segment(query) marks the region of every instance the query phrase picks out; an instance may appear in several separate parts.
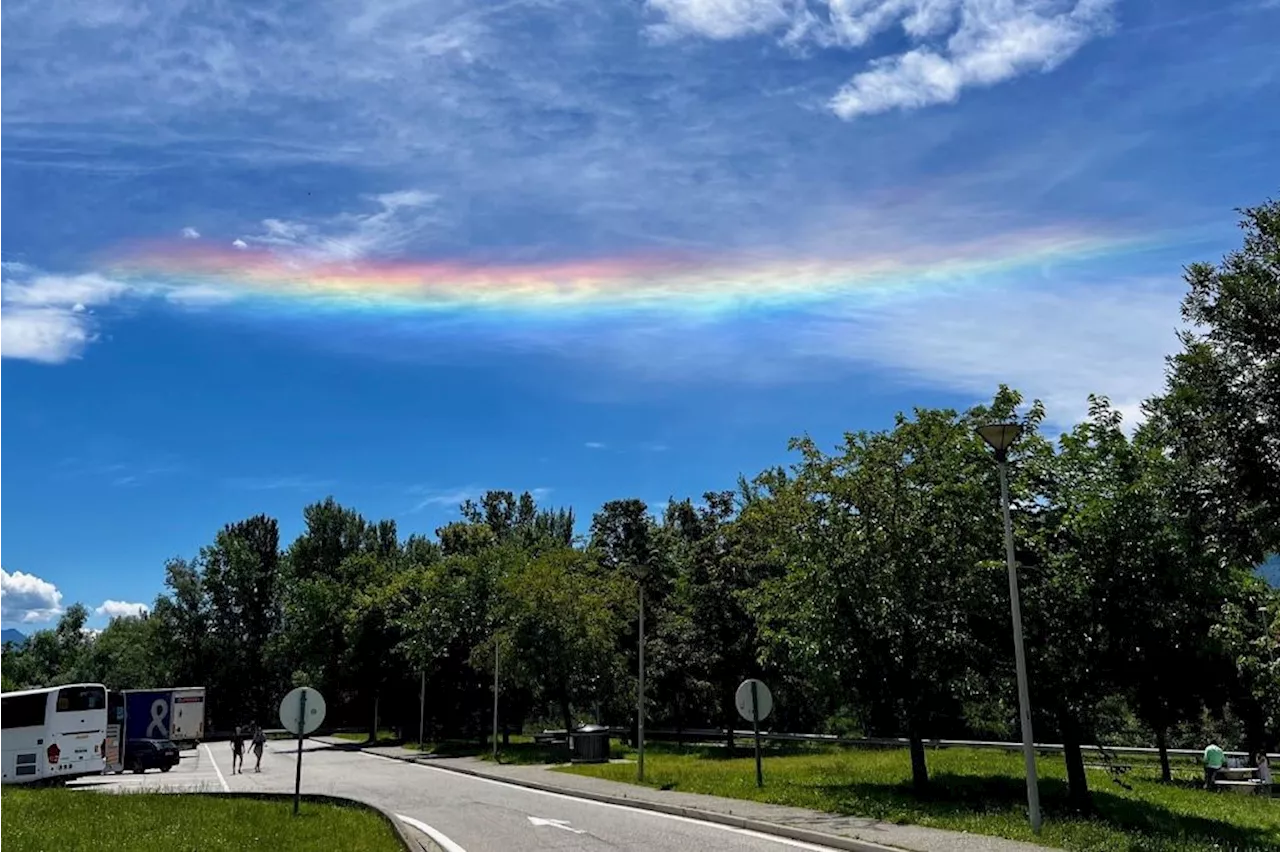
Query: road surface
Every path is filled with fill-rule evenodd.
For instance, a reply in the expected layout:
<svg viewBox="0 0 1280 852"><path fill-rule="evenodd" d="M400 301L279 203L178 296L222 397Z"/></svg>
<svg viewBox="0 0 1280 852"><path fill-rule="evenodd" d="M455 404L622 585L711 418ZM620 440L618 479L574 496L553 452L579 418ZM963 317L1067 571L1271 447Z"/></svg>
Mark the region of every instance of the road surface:
<svg viewBox="0 0 1280 852"><path fill-rule="evenodd" d="M709 852L788 852L795 849L829 852L823 847L702 822L547 793L356 751L341 751L308 740L303 753L303 792L343 796L373 803L397 815L416 830L433 831L435 841L449 852L516 852L554 849L572 852L705 850ZM185 752L182 764L168 773L128 774L76 782L77 786L248 791L293 792L296 742L270 741L259 773L254 773L252 752L248 753L245 773L232 775L230 748L226 743L204 744L195 752Z"/></svg>

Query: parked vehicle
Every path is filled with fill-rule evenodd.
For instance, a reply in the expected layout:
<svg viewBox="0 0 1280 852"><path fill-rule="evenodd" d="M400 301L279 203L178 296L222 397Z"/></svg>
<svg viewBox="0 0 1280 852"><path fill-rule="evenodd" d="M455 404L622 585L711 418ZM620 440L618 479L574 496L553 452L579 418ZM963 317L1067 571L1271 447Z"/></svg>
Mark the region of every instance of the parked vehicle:
<svg viewBox="0 0 1280 852"><path fill-rule="evenodd" d="M173 741L161 739L135 739L127 741L125 752L128 769L135 773L143 773L148 769L159 769L165 773L180 762L179 749Z"/></svg>
<svg viewBox="0 0 1280 852"><path fill-rule="evenodd" d="M113 691L108 696L109 715L107 772L118 773L133 767L129 750L133 743L144 741L166 741L178 748L197 743L204 738L205 687L175 688Z"/></svg>
<svg viewBox="0 0 1280 852"><path fill-rule="evenodd" d="M81 776L102 774L105 766L107 715L107 690L103 684L72 684L64 686L9 692L0 697L0 745L3 783L61 782Z"/></svg>

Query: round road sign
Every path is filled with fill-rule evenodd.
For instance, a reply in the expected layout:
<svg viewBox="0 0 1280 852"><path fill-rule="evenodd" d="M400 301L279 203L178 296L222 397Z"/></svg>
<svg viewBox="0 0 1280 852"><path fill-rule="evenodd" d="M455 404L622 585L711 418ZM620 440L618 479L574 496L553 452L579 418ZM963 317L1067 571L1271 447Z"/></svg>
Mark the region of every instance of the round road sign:
<svg viewBox="0 0 1280 852"><path fill-rule="evenodd" d="M289 692L282 701L280 708L280 720L283 727L291 733L299 736L309 734L318 728L325 718L326 710L325 701L318 691L309 687L298 687ZM302 700L305 693L305 706ZM305 711L305 719L301 718Z"/></svg>
<svg viewBox="0 0 1280 852"><path fill-rule="evenodd" d="M736 706L741 716L748 721L753 721L753 711L752 688L754 683L756 696L755 701L758 715L755 719L762 720L769 715L772 709L772 697L769 689L763 682L757 679L747 679L737 689L735 700Z"/></svg>

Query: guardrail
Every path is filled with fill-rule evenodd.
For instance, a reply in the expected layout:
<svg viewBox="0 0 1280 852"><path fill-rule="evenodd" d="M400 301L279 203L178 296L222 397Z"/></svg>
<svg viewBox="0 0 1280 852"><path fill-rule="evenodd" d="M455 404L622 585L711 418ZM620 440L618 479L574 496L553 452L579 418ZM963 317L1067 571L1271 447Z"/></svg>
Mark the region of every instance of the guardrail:
<svg viewBox="0 0 1280 852"><path fill-rule="evenodd" d="M847 737L831 734L813 734L761 731L761 739L784 742L803 742L858 747L905 747L910 744L908 738L882 737ZM667 740L677 738L722 744L727 737L727 729L646 729L646 738ZM935 748L961 747L1012 751L1022 751L1021 742L938 739L925 739L925 746ZM1159 749L1152 747L1112 746L1091 744L1080 746L1085 751L1103 751L1118 755L1159 755ZM1167 749L1168 756L1201 759L1204 751L1193 749ZM1037 751L1060 752L1065 749L1062 743L1035 743ZM734 729L734 739L749 739L754 736L752 730ZM615 735L631 735L632 729L619 727L609 729ZM1249 758L1248 753L1240 751L1225 751L1227 756ZM1268 753L1270 761L1280 760L1280 753Z"/></svg>

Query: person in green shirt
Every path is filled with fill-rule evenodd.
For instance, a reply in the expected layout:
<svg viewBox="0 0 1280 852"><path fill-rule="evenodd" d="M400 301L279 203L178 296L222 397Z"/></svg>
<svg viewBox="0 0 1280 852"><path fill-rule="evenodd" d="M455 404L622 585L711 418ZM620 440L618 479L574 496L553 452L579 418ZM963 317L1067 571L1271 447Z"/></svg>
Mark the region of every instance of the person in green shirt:
<svg viewBox="0 0 1280 852"><path fill-rule="evenodd" d="M1210 790L1214 788L1217 773L1224 765L1226 759L1223 751L1217 744L1211 743L1205 748L1203 757L1205 778L1205 789Z"/></svg>

